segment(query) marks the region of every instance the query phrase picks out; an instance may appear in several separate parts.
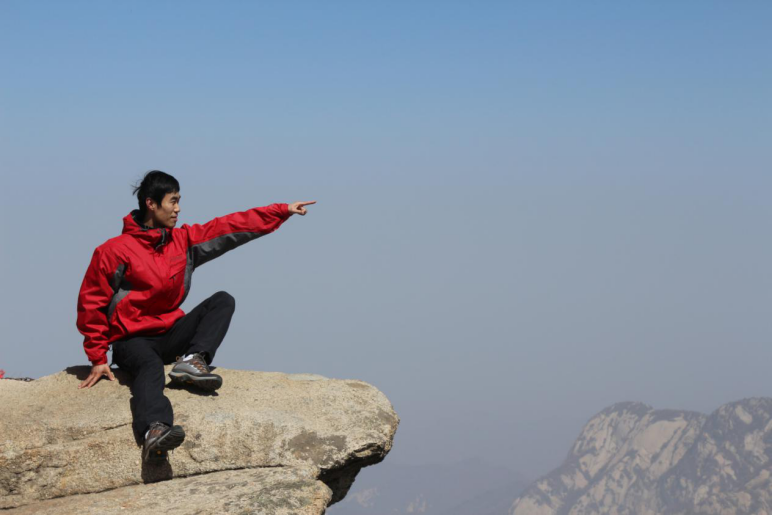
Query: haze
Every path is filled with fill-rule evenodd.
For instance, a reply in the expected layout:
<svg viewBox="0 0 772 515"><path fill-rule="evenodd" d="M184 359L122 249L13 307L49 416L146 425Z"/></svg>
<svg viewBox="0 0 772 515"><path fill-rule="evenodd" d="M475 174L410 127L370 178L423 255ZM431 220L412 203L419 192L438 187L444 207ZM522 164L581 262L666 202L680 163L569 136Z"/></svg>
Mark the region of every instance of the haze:
<svg viewBox="0 0 772 515"><path fill-rule="evenodd" d="M0 2L0 168L3 172L0 366L10 377L38 377L88 363L75 325L77 293L94 248L122 231L121 218L137 206L130 186L149 169L166 170L182 183L181 223L203 223L217 216L275 202L317 200L305 217L294 216L275 233L249 243L196 270L185 312L219 289L236 297L236 314L214 364L226 368L309 373L368 381L388 395L402 421L388 461L415 465L479 457L535 477L559 465L582 426L594 413L617 401L642 401L657 407L707 411L743 397L772 395L770 190L772 6L766 2L73 2Z"/></svg>

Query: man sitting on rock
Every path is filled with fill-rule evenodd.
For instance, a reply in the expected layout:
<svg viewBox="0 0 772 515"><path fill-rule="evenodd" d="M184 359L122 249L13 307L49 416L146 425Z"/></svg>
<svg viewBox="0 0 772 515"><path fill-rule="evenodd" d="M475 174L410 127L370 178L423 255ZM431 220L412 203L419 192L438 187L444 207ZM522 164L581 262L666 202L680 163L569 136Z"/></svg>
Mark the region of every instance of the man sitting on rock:
<svg viewBox="0 0 772 515"><path fill-rule="evenodd" d="M223 291L217 292L186 314L179 308L189 293L192 274L195 268L245 243L275 231L293 214L306 215L305 206L316 202L279 203L218 217L205 224L176 226L180 210L180 186L175 178L161 171L155 170L147 173L134 191L140 207L124 217L122 234L110 239L95 249L81 286L77 306L77 328L84 336L84 348L92 367L90 374L78 387L90 389L103 375L115 380L105 354L112 343L113 362L133 377L131 388L134 406L133 428L138 440L144 440L142 458L161 457L184 442L185 434L181 426L173 424L173 409L163 391L165 385L164 365L175 363L169 375L172 383L190 384L206 391L217 390L222 384L222 377L210 372L209 366L228 329L235 307L234 297Z"/></svg>

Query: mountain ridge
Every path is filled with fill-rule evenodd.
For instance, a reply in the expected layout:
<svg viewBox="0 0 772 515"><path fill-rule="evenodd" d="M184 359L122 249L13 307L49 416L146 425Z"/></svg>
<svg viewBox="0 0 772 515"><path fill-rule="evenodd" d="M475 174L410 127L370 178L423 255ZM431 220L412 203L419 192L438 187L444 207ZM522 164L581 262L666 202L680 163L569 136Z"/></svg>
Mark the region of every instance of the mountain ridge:
<svg viewBox="0 0 772 515"><path fill-rule="evenodd" d="M641 402L620 402L603 409L587 422L562 465L528 487L512 504L509 515L557 515L612 514L659 515L772 513L772 491L769 487L772 474L772 398L750 397L722 405L709 415L687 410L655 409Z"/></svg>

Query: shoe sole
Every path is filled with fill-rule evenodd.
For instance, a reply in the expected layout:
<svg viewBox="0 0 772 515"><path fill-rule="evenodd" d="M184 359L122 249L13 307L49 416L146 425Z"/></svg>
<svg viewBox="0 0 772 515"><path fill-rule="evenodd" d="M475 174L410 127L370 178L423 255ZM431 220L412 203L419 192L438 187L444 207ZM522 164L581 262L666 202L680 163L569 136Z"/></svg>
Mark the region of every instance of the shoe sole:
<svg viewBox="0 0 772 515"><path fill-rule="evenodd" d="M222 378L217 375L213 375L205 377L199 377L183 372L170 372L169 375L173 382L181 384L191 384L207 391L213 391L219 389L222 385Z"/></svg>
<svg viewBox="0 0 772 515"><path fill-rule="evenodd" d="M179 426L173 426L170 430L153 443L151 447L147 451L145 455L145 459L163 459L168 451L175 449L181 445L185 438L185 431Z"/></svg>

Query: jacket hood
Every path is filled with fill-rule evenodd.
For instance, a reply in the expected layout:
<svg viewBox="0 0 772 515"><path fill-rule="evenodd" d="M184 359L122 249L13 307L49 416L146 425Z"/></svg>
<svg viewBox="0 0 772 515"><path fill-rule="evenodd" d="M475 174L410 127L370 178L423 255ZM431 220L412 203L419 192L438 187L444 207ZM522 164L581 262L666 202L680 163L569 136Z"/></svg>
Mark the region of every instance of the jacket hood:
<svg viewBox="0 0 772 515"><path fill-rule="evenodd" d="M123 227L122 234L129 234L134 237L150 246L156 250L168 242L171 236L171 231L167 228L151 228L139 222L139 209L133 210L123 218Z"/></svg>

